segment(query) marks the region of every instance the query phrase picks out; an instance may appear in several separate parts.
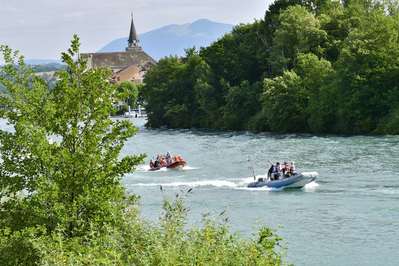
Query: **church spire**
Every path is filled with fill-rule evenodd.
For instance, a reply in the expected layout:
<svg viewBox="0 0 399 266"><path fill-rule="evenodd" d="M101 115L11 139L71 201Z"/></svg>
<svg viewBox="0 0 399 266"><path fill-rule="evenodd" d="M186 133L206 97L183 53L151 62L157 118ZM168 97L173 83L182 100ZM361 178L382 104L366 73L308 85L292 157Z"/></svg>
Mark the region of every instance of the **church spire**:
<svg viewBox="0 0 399 266"><path fill-rule="evenodd" d="M134 23L133 16L133 12L131 15L131 23L128 42L128 47L127 49L137 48L140 47L139 44L139 39L138 39Z"/></svg>

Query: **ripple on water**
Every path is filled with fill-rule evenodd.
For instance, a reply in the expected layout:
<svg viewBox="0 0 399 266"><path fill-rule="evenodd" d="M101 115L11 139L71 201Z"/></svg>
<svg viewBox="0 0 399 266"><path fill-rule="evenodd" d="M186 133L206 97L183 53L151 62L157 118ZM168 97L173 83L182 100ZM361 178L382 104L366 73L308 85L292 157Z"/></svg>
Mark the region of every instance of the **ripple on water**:
<svg viewBox="0 0 399 266"><path fill-rule="evenodd" d="M129 139L123 154L145 153L150 156L165 151L181 154L195 170L158 172L152 173L140 170L125 177L124 182L129 192L141 195L142 212L145 217L155 219L160 211L163 198L190 187L194 188L186 203L191 209L190 222L200 222L203 213L221 211L227 208L233 230L237 230L249 236L254 233L254 224L264 224L275 228L288 245L288 259L296 265L396 265L399 260L397 249L399 211L397 202L399 198L399 175L397 169L399 158L399 136L374 137L370 136L358 136L352 137L332 136L258 134L189 130L141 130L136 137ZM294 161L301 171L316 171L320 173L315 187L310 186L302 190L271 192L246 189L245 182L252 182L253 170L257 176L265 174L269 166L269 160L274 162L287 160ZM159 189L159 185L165 186L162 193Z"/></svg>

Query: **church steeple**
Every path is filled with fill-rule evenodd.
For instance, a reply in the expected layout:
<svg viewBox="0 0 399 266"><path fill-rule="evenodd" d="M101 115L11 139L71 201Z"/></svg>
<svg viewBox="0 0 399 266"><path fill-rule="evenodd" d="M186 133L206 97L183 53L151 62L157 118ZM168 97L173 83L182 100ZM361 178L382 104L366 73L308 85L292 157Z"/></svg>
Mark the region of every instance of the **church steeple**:
<svg viewBox="0 0 399 266"><path fill-rule="evenodd" d="M126 50L131 50L135 49L140 48L139 41L135 27L133 17L133 12L131 15L131 24L130 29L128 42L128 46Z"/></svg>

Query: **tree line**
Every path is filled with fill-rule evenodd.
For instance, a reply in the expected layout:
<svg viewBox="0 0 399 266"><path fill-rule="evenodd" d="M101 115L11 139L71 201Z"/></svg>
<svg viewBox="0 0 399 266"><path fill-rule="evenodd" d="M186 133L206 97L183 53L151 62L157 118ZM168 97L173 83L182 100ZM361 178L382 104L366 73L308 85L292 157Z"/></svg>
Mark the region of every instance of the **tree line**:
<svg viewBox="0 0 399 266"><path fill-rule="evenodd" d="M397 80L399 73L399 5L397 1L350 0L344 1L320 0L277 0L269 6L264 18L253 23L240 25L208 47L199 49L188 49L183 57L165 57L146 74L142 91L148 115L148 127L187 128L200 128L281 132L300 132L354 134L399 134L399 84Z"/></svg>

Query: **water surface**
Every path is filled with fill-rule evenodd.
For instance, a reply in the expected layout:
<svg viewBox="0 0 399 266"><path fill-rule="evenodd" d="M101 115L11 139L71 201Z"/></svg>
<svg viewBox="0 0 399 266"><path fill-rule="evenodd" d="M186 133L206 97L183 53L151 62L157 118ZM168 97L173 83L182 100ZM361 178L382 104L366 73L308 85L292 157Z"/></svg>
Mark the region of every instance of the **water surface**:
<svg viewBox="0 0 399 266"><path fill-rule="evenodd" d="M296 265L399 265L399 254L397 250L399 235L399 176L397 172L399 160L399 136L372 137L368 136L345 137L331 136L283 135L211 132L180 130L148 130L143 127L144 120L133 120L140 128L139 134L129 140L124 150L124 154L145 153L150 157L155 154L168 152L181 154L189 163L189 167L180 171L173 170L154 172L148 172L143 165L136 172L125 177L124 182L129 192L141 195L142 212L145 217L156 221L161 209L162 199L193 187L193 192L187 199L187 204L191 210L189 219L190 223L199 224L203 214L209 213L216 216L226 209L232 229L245 236L252 236L261 225L266 225L275 229L284 239L288 260ZM293 160L299 169L306 172L317 171L319 175L318 181L302 190L281 191L251 190L245 188L246 184L252 180L252 167L256 174L264 174L269 166L268 160L276 161ZM165 192L160 191L161 184Z"/></svg>
<svg viewBox="0 0 399 266"><path fill-rule="evenodd" d="M132 121L141 129L136 136L128 140L123 152L125 154L145 153L150 156L159 153L181 154L189 163L189 167L180 171L173 170L154 172L146 172L146 166L142 166L134 173L126 175L123 181L128 191L140 195L143 216L156 222L161 210L163 197L172 197L177 193L193 188L192 194L187 198L186 203L190 209L189 223L199 225L203 214L209 213L216 217L225 210L230 220L231 228L245 237L251 237L261 225L272 227L284 238L284 245L288 248L287 259L296 265L399 265L399 176L398 172L399 158L399 136L372 137L368 136L345 137L329 136L253 134L180 130L148 130L143 127L144 120L136 119ZM318 181L302 190L278 191L247 189L246 184L252 180L253 169L257 175L264 174L269 166L268 160L277 161L294 160L299 170L308 172L317 171L319 175ZM0 128L11 130L4 120L0 120ZM164 193L158 188L162 184Z"/></svg>

